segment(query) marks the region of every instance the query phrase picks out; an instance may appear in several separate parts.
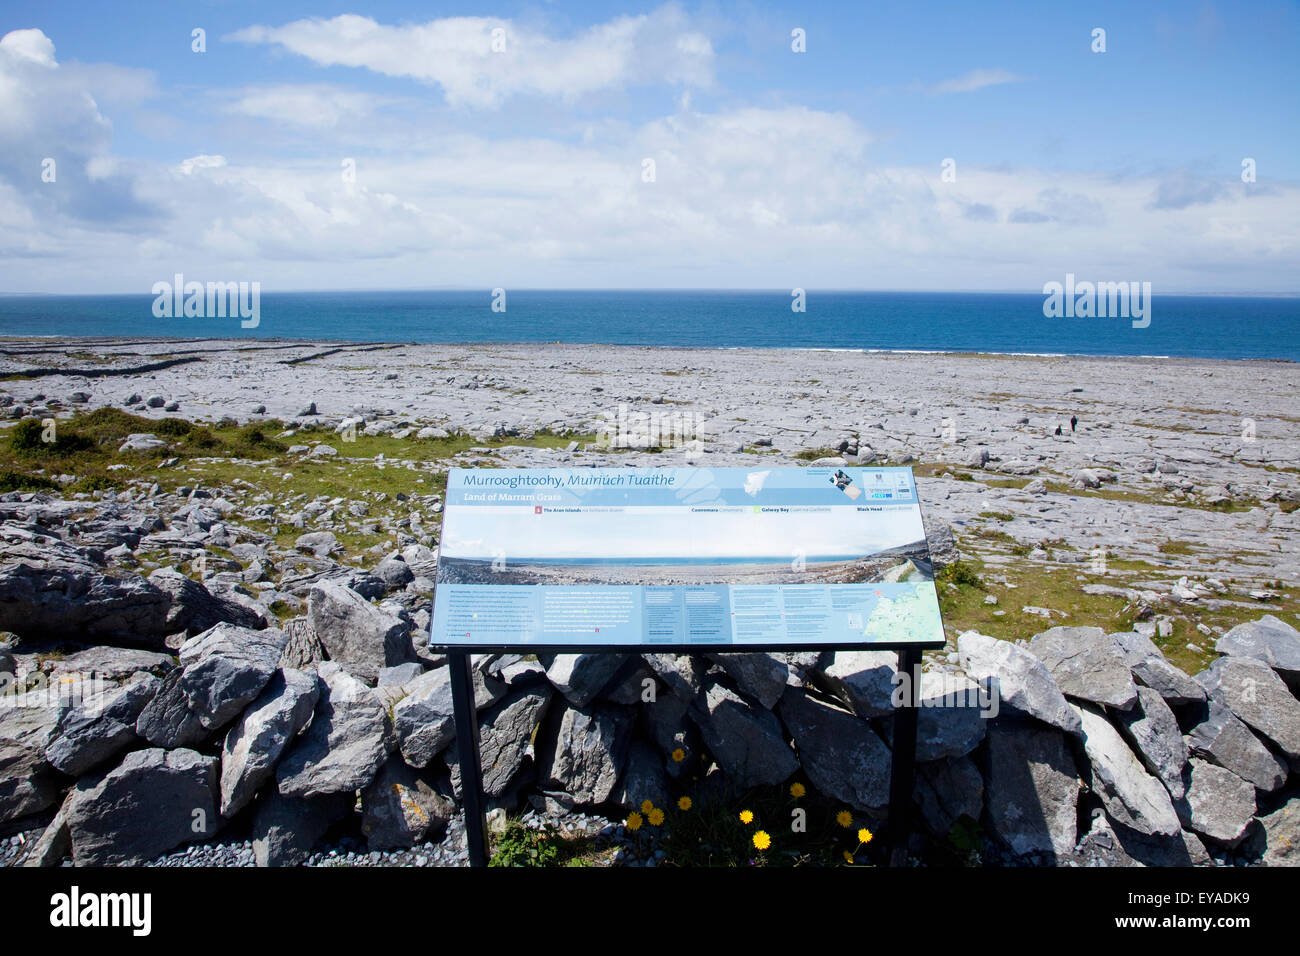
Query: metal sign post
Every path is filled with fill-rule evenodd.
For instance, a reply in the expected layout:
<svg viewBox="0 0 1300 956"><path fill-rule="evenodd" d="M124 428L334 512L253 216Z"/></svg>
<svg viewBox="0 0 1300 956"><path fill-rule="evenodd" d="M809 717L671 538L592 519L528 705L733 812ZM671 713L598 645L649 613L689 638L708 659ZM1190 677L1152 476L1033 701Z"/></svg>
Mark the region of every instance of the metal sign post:
<svg viewBox="0 0 1300 956"><path fill-rule="evenodd" d="M916 747L917 741L919 688L913 678L921 663L921 652L918 647L898 649L898 674L907 676L908 693L894 715L891 760L890 799L887 835L888 866L894 867L905 866L915 783Z"/></svg>
<svg viewBox="0 0 1300 956"><path fill-rule="evenodd" d="M456 751L460 770L462 801L464 812L468 854L471 867L485 867L488 862L488 839L479 742L479 733L474 694L471 656L468 652L452 651L447 654L456 734Z"/></svg>

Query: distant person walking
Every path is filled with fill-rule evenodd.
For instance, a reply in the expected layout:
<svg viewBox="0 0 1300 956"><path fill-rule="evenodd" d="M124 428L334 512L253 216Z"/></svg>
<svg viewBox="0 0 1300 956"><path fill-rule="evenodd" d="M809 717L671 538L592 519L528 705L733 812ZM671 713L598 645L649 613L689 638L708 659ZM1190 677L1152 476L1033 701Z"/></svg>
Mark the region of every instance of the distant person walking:
<svg viewBox="0 0 1300 956"><path fill-rule="evenodd" d="M1071 429L1072 433L1075 432L1077 426L1078 420L1077 416L1072 416L1070 420Z"/></svg>

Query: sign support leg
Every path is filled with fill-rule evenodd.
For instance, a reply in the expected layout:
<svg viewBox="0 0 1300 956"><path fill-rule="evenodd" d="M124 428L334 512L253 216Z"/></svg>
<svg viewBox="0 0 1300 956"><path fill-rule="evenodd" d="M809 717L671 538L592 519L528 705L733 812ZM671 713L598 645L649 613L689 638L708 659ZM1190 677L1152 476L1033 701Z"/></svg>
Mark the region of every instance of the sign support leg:
<svg viewBox="0 0 1300 956"><path fill-rule="evenodd" d="M475 704L471 658L469 653L451 651L447 656L453 703L457 755L460 771L462 796L469 862L472 867L486 867L488 862L488 844L479 743L479 732Z"/></svg>
<svg viewBox="0 0 1300 956"><path fill-rule="evenodd" d="M918 718L919 685L916 679L922 657L920 648L905 648L898 651L898 673L907 675L910 692L894 716L890 799L887 833L888 866L899 867L906 865L907 850L914 791Z"/></svg>

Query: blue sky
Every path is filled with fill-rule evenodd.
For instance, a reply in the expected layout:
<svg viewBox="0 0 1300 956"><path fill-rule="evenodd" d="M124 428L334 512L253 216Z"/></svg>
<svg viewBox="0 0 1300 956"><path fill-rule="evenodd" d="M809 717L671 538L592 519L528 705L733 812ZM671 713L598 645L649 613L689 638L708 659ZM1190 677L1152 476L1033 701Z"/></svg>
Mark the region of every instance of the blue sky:
<svg viewBox="0 0 1300 956"><path fill-rule="evenodd" d="M1152 280L1158 292L1294 292L1300 290L1300 65L1300 6L1294 3L1224 4L857 3L543 4L23 2L0 9L0 289L15 291L140 291L180 270L197 278L261 281L265 289L399 287L774 287L1036 290L1068 271L1091 278ZM807 53L791 52L791 29L806 31ZM206 53L191 51L193 28L206 30ZM1095 27L1106 30L1106 53L1090 50ZM1245 157L1256 161L1256 182L1240 179ZM41 181L44 160L56 161L54 182ZM943 159L954 159L955 181L942 177ZM488 51L494 28L507 49Z"/></svg>

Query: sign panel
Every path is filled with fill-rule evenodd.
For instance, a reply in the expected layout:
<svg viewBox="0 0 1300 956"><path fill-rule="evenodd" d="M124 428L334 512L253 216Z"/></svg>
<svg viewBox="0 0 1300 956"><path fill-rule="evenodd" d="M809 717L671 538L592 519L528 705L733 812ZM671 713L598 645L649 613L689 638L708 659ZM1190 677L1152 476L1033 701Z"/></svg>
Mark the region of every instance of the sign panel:
<svg viewBox="0 0 1300 956"><path fill-rule="evenodd" d="M442 649L540 649L576 651L610 649L746 650L851 647L943 646L944 640L930 558L911 468L845 468L451 469L446 494L430 645Z"/></svg>

